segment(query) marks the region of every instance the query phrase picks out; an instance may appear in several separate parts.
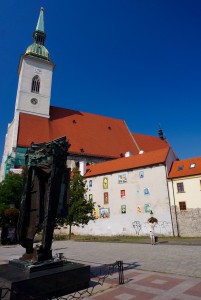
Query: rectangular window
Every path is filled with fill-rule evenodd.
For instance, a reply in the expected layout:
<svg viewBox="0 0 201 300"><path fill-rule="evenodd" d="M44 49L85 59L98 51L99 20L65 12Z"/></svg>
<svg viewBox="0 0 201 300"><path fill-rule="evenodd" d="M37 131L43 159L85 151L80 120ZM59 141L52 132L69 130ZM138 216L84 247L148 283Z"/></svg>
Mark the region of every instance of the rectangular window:
<svg viewBox="0 0 201 300"><path fill-rule="evenodd" d="M180 211L182 211L186 210L186 202L184 201L180 202L179 201L179 205Z"/></svg>
<svg viewBox="0 0 201 300"><path fill-rule="evenodd" d="M184 191L184 186L182 181L181 183L177 183L177 192L179 193L183 193Z"/></svg>

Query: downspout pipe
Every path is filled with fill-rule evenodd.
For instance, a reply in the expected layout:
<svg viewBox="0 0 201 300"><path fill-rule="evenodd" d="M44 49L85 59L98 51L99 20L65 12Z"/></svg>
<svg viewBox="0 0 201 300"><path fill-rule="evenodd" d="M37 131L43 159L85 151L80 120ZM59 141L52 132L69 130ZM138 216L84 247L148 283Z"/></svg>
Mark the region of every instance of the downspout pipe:
<svg viewBox="0 0 201 300"><path fill-rule="evenodd" d="M171 219L173 234L174 237L175 235L173 223L173 220L171 207L169 190L167 178L167 168L165 164L166 175L166 179L167 189L169 201L169 206Z"/></svg>
<svg viewBox="0 0 201 300"><path fill-rule="evenodd" d="M172 186L173 196L174 201L175 215L176 220L177 232L177 236L180 237L179 230L178 221L177 214L176 205L175 196L173 184L173 180L171 179Z"/></svg>

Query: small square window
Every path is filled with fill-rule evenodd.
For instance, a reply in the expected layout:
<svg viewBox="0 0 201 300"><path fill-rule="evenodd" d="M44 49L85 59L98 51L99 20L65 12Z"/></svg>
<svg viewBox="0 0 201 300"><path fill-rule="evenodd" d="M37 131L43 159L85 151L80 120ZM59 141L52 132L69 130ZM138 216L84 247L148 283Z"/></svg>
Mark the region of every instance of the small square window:
<svg viewBox="0 0 201 300"><path fill-rule="evenodd" d="M178 166L178 171L184 170L183 169L183 165L179 165L181 166Z"/></svg>
<svg viewBox="0 0 201 300"><path fill-rule="evenodd" d="M196 164L195 163L191 163L190 166L190 168L195 168Z"/></svg>
<svg viewBox="0 0 201 300"><path fill-rule="evenodd" d="M184 201L180 202L179 201L179 205L180 211L182 211L186 210L186 202Z"/></svg>
<svg viewBox="0 0 201 300"><path fill-rule="evenodd" d="M183 193L184 191L184 186L182 181L181 183L177 183L177 192L179 193Z"/></svg>

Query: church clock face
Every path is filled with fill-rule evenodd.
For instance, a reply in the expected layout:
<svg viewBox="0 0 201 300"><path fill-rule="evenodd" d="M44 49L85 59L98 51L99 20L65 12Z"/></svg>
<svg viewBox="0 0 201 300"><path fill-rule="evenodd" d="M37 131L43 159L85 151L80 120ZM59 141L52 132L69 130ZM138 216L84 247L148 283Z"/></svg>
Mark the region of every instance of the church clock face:
<svg viewBox="0 0 201 300"><path fill-rule="evenodd" d="M38 74L42 73L42 70L39 68L35 68L34 71L37 75Z"/></svg>
<svg viewBox="0 0 201 300"><path fill-rule="evenodd" d="M34 105L36 105L38 102L39 101L35 98L33 98L29 101Z"/></svg>

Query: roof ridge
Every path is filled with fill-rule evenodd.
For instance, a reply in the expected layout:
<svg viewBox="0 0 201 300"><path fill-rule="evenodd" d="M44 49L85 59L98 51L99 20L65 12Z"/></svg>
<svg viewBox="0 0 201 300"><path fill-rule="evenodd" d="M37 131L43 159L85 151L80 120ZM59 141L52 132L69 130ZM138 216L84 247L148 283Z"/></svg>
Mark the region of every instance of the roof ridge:
<svg viewBox="0 0 201 300"><path fill-rule="evenodd" d="M126 121L124 121L126 128L127 128L130 135L133 141L139 152L140 152L141 149L139 147L134 137L131 132L126 123ZM142 150L143 150L143 149L142 148Z"/></svg>
<svg viewBox="0 0 201 300"><path fill-rule="evenodd" d="M170 150L170 147L166 147L168 148L164 148L148 152L142 154L138 154L128 157L124 157L104 162L101 162L87 167L88 170L85 175L86 177L95 176L93 175L112 173L138 168L140 167L152 165L161 163L166 161L168 154ZM161 157L157 159L157 155L152 154L157 152L160 153L160 152L164 152L164 157L162 160ZM148 160L150 159L148 158L152 156L153 156L153 159ZM140 161L139 158L143 158ZM145 159L143 163L143 161L144 157Z"/></svg>
<svg viewBox="0 0 201 300"><path fill-rule="evenodd" d="M80 111L82 110L77 110L69 108L60 107L51 105L50 108L62 109L67 110L73 111L85 114L93 115L102 117L115 120L126 122L125 121L124 119L121 119L114 117L107 116L95 113Z"/></svg>

